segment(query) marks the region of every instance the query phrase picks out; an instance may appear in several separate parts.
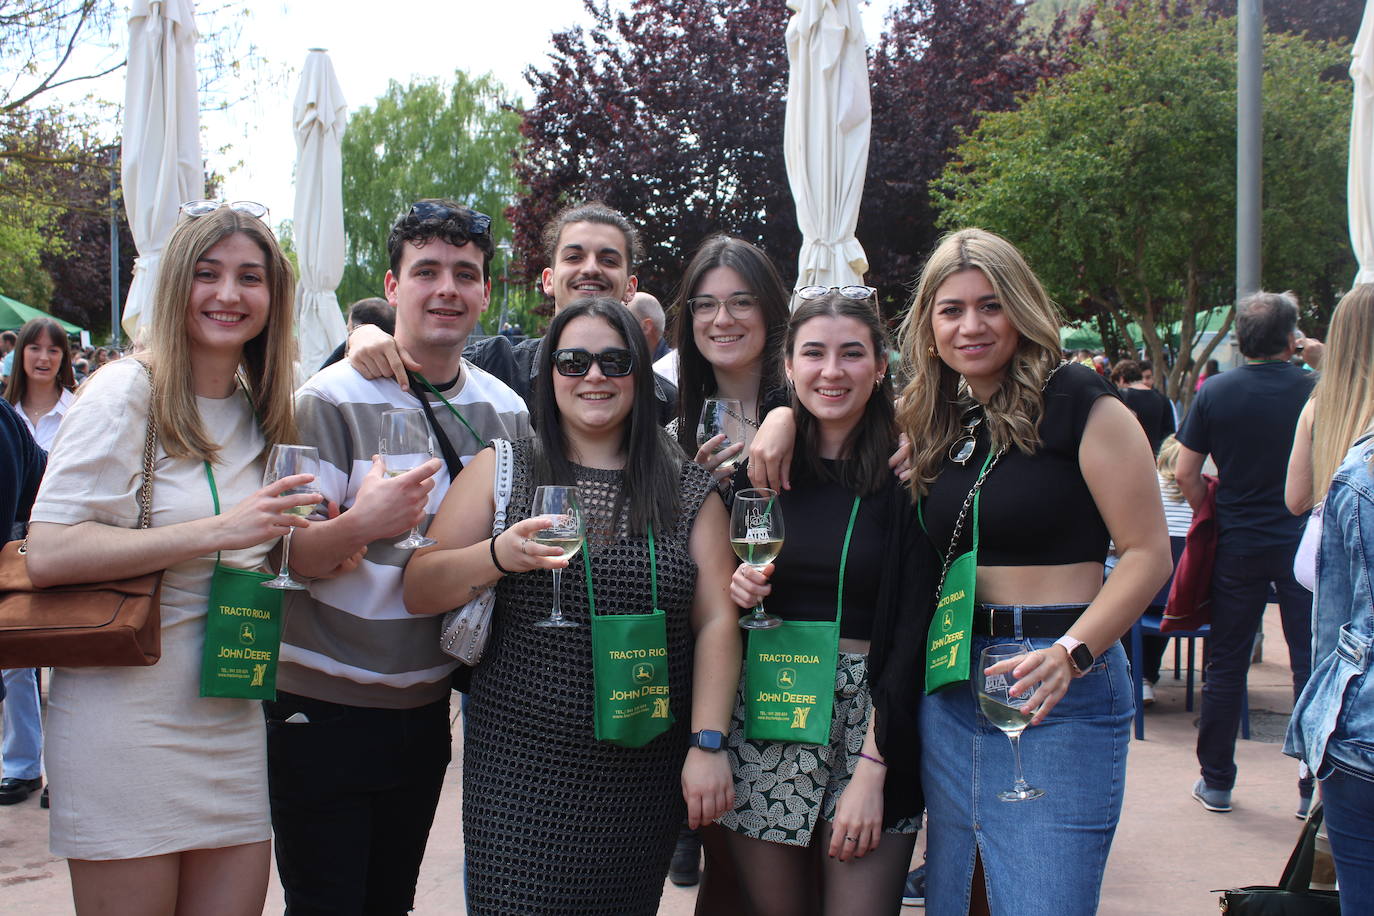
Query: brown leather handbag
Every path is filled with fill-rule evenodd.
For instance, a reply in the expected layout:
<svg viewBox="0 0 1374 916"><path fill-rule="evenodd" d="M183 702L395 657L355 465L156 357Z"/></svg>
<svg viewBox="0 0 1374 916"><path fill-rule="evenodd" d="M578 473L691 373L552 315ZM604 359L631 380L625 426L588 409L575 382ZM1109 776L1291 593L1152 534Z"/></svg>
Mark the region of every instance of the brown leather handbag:
<svg viewBox="0 0 1374 916"><path fill-rule="evenodd" d="M0 669L56 667L151 666L160 658L160 593L163 571L117 580L36 588L28 576L25 557L26 542L12 541L0 551ZM138 499L140 528L150 528L152 481L157 435L156 422L150 406Z"/></svg>

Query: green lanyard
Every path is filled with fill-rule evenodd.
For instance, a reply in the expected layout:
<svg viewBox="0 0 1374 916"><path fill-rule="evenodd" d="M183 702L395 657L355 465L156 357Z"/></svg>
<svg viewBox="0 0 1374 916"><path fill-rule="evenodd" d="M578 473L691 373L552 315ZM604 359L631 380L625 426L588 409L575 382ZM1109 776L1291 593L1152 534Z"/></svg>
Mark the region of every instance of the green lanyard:
<svg viewBox="0 0 1374 916"><path fill-rule="evenodd" d="M463 425L469 431L479 444L480 448L486 448L488 444L477 432L447 398L422 375L414 372L415 377L431 392L440 399L446 407Z"/></svg>
<svg viewBox="0 0 1374 916"><path fill-rule="evenodd" d="M861 498L855 495L842 547L836 601L836 615L833 621L784 621L774 628L749 631L745 675L745 736L752 740L779 741L824 745L829 742L834 706L834 694L847 558Z"/></svg>
<svg viewBox="0 0 1374 916"><path fill-rule="evenodd" d="M595 609L591 567L586 546L582 552L591 624L594 702L594 727L596 740L624 747L641 747L667 731L676 719L671 712L665 613L658 607L658 597L655 541L651 525L648 531L653 605L649 613L597 615Z"/></svg>

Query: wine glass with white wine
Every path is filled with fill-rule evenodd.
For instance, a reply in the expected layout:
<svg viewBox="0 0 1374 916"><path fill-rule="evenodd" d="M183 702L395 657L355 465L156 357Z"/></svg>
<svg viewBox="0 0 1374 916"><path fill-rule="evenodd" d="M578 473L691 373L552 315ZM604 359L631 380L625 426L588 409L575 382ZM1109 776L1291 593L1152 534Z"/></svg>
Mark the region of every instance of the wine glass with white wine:
<svg viewBox="0 0 1374 916"><path fill-rule="evenodd" d="M1006 734L1012 745L1015 764L1015 783L1011 789L997 794L998 799L1008 802L1018 802L1038 798L1044 795L1044 790L1028 785L1023 774L1019 741L1032 716L1023 709L1033 688L1023 697L1011 697L1008 690L1018 680L1009 672L992 675L985 674L986 669L1003 662L1027 656L1030 652L1023 644L1007 643L989 646L983 650L970 680L978 703L985 717Z"/></svg>
<svg viewBox="0 0 1374 916"><path fill-rule="evenodd" d="M532 516L549 516L553 522L553 526L535 532L530 539L537 543L563 550L563 558L570 560L583 548L585 537L585 522L580 505L581 497L577 487L548 485L536 487L532 507ZM578 623L564 617L561 608L561 568L553 568L553 599L550 617L534 622L536 627L579 627Z"/></svg>
<svg viewBox="0 0 1374 916"><path fill-rule="evenodd" d="M283 495L316 494L320 492L318 482L320 463L317 447L279 444L272 447L264 473L264 487L286 477L301 474L310 474L316 479L286 491ZM294 526L289 528L283 539L283 548L278 576L260 584L264 587L285 590L301 590L307 587L291 577L289 569L289 554ZM317 504L307 504L292 507L286 512L303 518L309 516Z"/></svg>
<svg viewBox="0 0 1374 916"><path fill-rule="evenodd" d="M708 398L703 403L702 411L697 430L697 444L699 448L714 437L723 433L726 437L716 451L717 453L737 443L747 443L747 432L741 403L738 399L718 398ZM733 468L746 457L747 447L722 466L728 468Z"/></svg>
<svg viewBox="0 0 1374 916"><path fill-rule="evenodd" d="M763 569L776 558L782 549L785 534L782 514L776 491L765 488L752 488L738 491L733 502L730 526L731 547L740 560L756 569ZM751 613L741 617L739 623L743 629L771 629L781 625L782 619L765 613L761 600Z"/></svg>
<svg viewBox="0 0 1374 916"><path fill-rule="evenodd" d="M383 459L385 476L389 478L399 476L420 466L433 456L432 441L425 412L419 408L398 408L383 411L379 451ZM413 549L435 545L437 541L421 534L418 526L414 526L405 539L392 545L399 549Z"/></svg>

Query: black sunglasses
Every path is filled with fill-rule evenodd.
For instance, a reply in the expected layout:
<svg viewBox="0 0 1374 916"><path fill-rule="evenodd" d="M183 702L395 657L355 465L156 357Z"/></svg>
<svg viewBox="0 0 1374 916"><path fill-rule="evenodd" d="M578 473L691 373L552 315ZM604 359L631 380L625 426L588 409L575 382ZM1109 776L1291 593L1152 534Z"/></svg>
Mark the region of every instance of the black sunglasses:
<svg viewBox="0 0 1374 916"><path fill-rule="evenodd" d="M595 354L583 348L563 348L553 352L553 366L558 373L566 377L578 377L586 375L595 360L605 377L623 377L629 375L634 369L633 353L627 348L608 348Z"/></svg>
<svg viewBox="0 0 1374 916"><path fill-rule="evenodd" d="M408 215L423 220L436 219L440 220L457 219L462 222L468 234L472 236L483 236L488 234L492 221L491 217L470 208L458 209L436 201L422 200L412 204Z"/></svg>

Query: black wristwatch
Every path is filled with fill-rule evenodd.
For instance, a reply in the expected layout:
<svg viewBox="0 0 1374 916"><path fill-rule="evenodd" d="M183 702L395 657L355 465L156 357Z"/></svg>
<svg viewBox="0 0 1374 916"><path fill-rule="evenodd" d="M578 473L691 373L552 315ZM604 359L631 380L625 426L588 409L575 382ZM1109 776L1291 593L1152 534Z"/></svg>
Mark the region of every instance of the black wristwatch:
<svg viewBox="0 0 1374 916"><path fill-rule="evenodd" d="M726 737L719 731L703 729L692 733L689 742L689 746L713 753L723 750Z"/></svg>
<svg viewBox="0 0 1374 916"><path fill-rule="evenodd" d="M1073 637L1066 635L1057 639L1055 644L1064 648L1068 655L1071 665L1075 670L1075 676L1080 677L1088 672L1095 660L1090 649L1081 641Z"/></svg>

